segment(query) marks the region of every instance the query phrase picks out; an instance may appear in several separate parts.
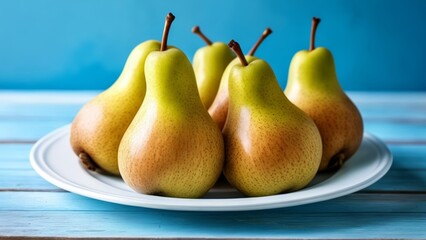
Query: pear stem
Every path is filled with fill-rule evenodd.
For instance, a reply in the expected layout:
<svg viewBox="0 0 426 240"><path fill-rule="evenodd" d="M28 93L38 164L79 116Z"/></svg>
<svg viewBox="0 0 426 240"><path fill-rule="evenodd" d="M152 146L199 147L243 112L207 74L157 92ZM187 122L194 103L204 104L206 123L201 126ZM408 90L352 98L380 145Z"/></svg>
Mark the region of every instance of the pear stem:
<svg viewBox="0 0 426 240"><path fill-rule="evenodd" d="M315 49L315 40L316 32L318 25L320 22L320 18L313 17L312 22L311 35L310 42L310 46L309 50L311 51Z"/></svg>
<svg viewBox="0 0 426 240"><path fill-rule="evenodd" d="M160 51L164 51L167 50L167 41L169 33L170 28L172 23L175 18L175 17L172 13L168 13L168 15L166 17L165 23L162 40L161 44Z"/></svg>
<svg viewBox="0 0 426 240"><path fill-rule="evenodd" d="M260 44L263 42L266 37L272 33L272 31L269 27L265 29L261 36L258 40L253 46L252 48L248 53L249 56L254 56L255 53Z"/></svg>
<svg viewBox="0 0 426 240"><path fill-rule="evenodd" d="M211 44L212 46L212 41L204 35L201 31L199 26L195 26L192 28L192 32L196 34L202 38L204 40L206 44L210 46Z"/></svg>
<svg viewBox="0 0 426 240"><path fill-rule="evenodd" d="M248 63L237 41L231 40L228 44L228 45L234 52L240 60L243 66L248 66Z"/></svg>

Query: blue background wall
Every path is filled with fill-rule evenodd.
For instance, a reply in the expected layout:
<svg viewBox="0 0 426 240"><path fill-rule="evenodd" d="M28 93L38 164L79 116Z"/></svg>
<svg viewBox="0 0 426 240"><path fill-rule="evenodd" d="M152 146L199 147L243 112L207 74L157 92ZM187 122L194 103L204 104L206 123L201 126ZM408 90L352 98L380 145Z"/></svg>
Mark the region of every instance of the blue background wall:
<svg viewBox="0 0 426 240"><path fill-rule="evenodd" d="M211 39L227 42L232 38L236 39L246 51L251 47L265 27L270 26L274 32L258 50L257 55L271 64L283 88L286 83L289 63L294 53L308 47L311 17L317 16L322 18L317 37L317 46L326 46L334 53L339 79L345 90L377 90L381 91L396 90L426 90L425 56L426 52L426 29L425 25L426 1L413 1L368 0L346 1L339 0L325 1L291 0L279 1L262 0L250 1L237 0L191 1L98 0L78 0L68 1L46 0L0 0L0 89L103 89L109 86L118 76L130 51L139 43L148 39L160 39L166 13L172 11L176 17L168 42L184 50L190 59L203 42L189 30L197 23Z"/></svg>

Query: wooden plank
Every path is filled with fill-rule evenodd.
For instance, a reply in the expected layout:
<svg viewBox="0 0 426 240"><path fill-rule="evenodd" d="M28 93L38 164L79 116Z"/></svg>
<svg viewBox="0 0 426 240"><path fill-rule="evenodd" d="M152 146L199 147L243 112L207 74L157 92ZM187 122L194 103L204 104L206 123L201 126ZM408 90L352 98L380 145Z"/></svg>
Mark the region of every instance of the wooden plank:
<svg viewBox="0 0 426 240"><path fill-rule="evenodd" d="M0 191L33 190L41 191L48 190L57 191L59 189L46 181L37 174L32 168L29 161L29 154L32 144L0 144L0 152L3 154L0 154Z"/></svg>
<svg viewBox="0 0 426 240"><path fill-rule="evenodd" d="M1 211L0 216L0 234L6 236L43 236L66 237L145 237L207 238L211 237L222 238L331 238L390 238L394 239L401 238L426 238L424 227L426 223L426 213L351 213L349 218L348 213L322 213L286 214L270 211L265 214L241 212L231 214L215 213L160 212L152 214L142 214L138 212L122 212L40 211Z"/></svg>
<svg viewBox="0 0 426 240"><path fill-rule="evenodd" d="M360 192L325 201L292 207L275 209L260 211L253 211L257 213L277 212L282 214L291 213L351 213L355 212L364 213L387 213L394 212L417 213L426 213L426 194L418 193L409 194L405 193L366 193ZM65 191L53 192L34 192L4 191L0 193L0 211L37 211L41 209L44 211L80 211L137 212L149 214L159 214L163 210L158 210L139 207L135 207L106 202L89 198ZM231 216L234 212L224 213ZM164 211L167 212L175 212L173 211Z"/></svg>
<svg viewBox="0 0 426 240"><path fill-rule="evenodd" d="M19 159L22 160L22 158L28 157L28 154L33 145L34 144L0 144L0 152L3 154L0 154L0 161L6 160L11 158L15 159Z"/></svg>
<svg viewBox="0 0 426 240"><path fill-rule="evenodd" d="M401 92L376 92L372 93L366 92L353 92L348 94L359 109L365 121L377 119L396 121L406 121L408 120L425 121L426 117L426 93L420 92L409 93Z"/></svg>
<svg viewBox="0 0 426 240"><path fill-rule="evenodd" d="M384 191L405 192L421 192L426 194L426 170L395 170L391 169L387 174L378 181L372 185L365 189L368 191Z"/></svg>
<svg viewBox="0 0 426 240"><path fill-rule="evenodd" d="M17 142L22 141L27 142L32 141L34 142L50 132L58 128L70 123L73 119L41 119L29 120L18 119L14 120L0 120L0 142Z"/></svg>
<svg viewBox="0 0 426 240"><path fill-rule="evenodd" d="M60 119L71 119L75 116L82 106L83 105L77 104L54 104L56 103L48 104L8 104L0 103L0 120L17 119L25 119L29 120L34 119L53 119L51 118Z"/></svg>
<svg viewBox="0 0 426 240"><path fill-rule="evenodd" d="M29 91L21 90L16 91L12 90L0 90L0 102L10 104L53 104L51 103L60 104L81 104L88 101L101 92L102 91L82 90L75 91L55 90L45 90L47 91L39 90L27 90Z"/></svg>
<svg viewBox="0 0 426 240"><path fill-rule="evenodd" d="M190 237L256 237L349 238L403 238L426 237L426 194L353 194L343 197L317 203L287 208L257 211L223 212L202 212L168 211L126 206L94 200L74 194L65 192L54 193L20 192L0 192L0 236L45 236L68 237Z"/></svg>
<svg viewBox="0 0 426 240"><path fill-rule="evenodd" d="M31 169L29 161L29 154L33 144L0 144L0 170L16 170L20 169L25 170Z"/></svg>
<svg viewBox="0 0 426 240"><path fill-rule="evenodd" d="M401 91L383 92L372 92L350 91L346 92L350 98L357 104L372 104L385 106L386 105L391 106L402 105L413 104L421 106L425 106L426 102L426 92L405 92Z"/></svg>
<svg viewBox="0 0 426 240"><path fill-rule="evenodd" d="M30 169L22 170L24 169L13 170L8 169L4 170L0 170L0 191L29 191L27 190L36 191L43 191L50 190L57 191L58 189L57 187L51 184L39 176L34 170Z"/></svg>
<svg viewBox="0 0 426 240"><path fill-rule="evenodd" d="M405 144L401 145L387 144L393 156L393 160L392 170L426 170L426 145L418 144L420 145L409 145Z"/></svg>
<svg viewBox="0 0 426 240"><path fill-rule="evenodd" d="M426 192L426 145L390 145L390 149L393 155L393 163L391 168L388 173L377 182L366 189L368 191L415 191Z"/></svg>
<svg viewBox="0 0 426 240"><path fill-rule="evenodd" d="M386 142L401 143L405 142L410 143L418 142L423 144L426 143L426 123L408 123L400 122L378 121L366 121L364 124L365 131L375 135L380 138Z"/></svg>

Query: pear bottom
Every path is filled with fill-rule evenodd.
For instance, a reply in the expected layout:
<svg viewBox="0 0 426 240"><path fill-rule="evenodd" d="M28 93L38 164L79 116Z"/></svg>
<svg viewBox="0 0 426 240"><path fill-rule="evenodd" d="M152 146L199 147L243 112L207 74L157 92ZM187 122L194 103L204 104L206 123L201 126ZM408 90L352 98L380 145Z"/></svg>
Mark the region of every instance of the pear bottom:
<svg viewBox="0 0 426 240"><path fill-rule="evenodd" d="M107 174L120 175L118 167L117 156L118 148L121 138L135 113L137 109L130 109L127 111L120 111L120 109L115 109L113 113L102 103L107 96L108 98L111 94L104 92L88 103L79 111L72 123L70 130L70 141L73 151L78 157L83 166L90 170L97 171Z"/></svg>
<svg viewBox="0 0 426 240"><path fill-rule="evenodd" d="M316 174L320 163L322 152L321 138L317 129L313 122L305 116L297 117L291 121L284 121L277 119L274 121L266 121L263 119L252 119L249 122L241 123L242 128L235 131L225 125L225 145L226 151L224 171L224 175L231 184L242 193L247 196L266 196L299 190L309 184Z"/></svg>
<svg viewBox="0 0 426 240"><path fill-rule="evenodd" d="M133 124L123 138L119 150L119 168L124 181L137 192L145 194L184 198L199 198L209 191L216 182L222 171L224 158L223 141L220 131L209 118L208 126L200 121L175 121L169 118L160 119L143 125Z"/></svg>
<svg viewBox="0 0 426 240"><path fill-rule="evenodd" d="M290 99L313 119L319 130L322 138L323 148L323 153L319 171L331 170L335 170L341 167L358 149L361 144L363 137L363 121L360 113L355 105L345 93L337 96L332 95L304 96L303 92L299 92L298 98Z"/></svg>

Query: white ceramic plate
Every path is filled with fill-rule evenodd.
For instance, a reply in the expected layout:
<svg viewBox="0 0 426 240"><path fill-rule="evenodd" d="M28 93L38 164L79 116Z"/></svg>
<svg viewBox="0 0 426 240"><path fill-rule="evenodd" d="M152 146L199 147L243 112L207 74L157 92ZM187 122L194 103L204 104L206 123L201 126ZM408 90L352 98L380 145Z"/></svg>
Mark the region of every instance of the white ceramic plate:
<svg viewBox="0 0 426 240"><path fill-rule="evenodd" d="M362 145L355 155L344 164L337 172L325 174L318 174L308 187L295 192L263 197L244 197L231 187L225 183L218 184L208 192L204 198L198 199L185 199L146 195L135 192L126 185L121 178L103 175L95 172L88 171L81 166L78 159L72 151L69 141L69 124L52 132L38 141L31 150L30 157L31 164L38 174L51 183L63 189L88 197L113 203L159 209L201 211L234 211L267 209L299 205L326 200L349 194L362 189L372 184L382 177L389 169L392 163L392 155L384 143L377 138L370 134L364 134Z"/></svg>

